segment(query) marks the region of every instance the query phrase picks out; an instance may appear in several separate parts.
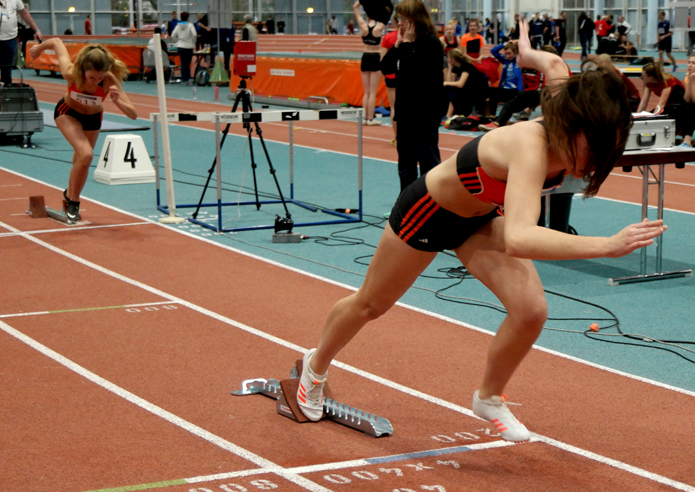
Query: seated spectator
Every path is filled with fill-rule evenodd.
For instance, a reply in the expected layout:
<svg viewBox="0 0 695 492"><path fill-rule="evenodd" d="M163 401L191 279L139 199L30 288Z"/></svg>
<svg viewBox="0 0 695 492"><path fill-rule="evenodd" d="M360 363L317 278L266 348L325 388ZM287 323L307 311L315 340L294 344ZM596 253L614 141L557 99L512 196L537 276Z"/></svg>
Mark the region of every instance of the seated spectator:
<svg viewBox="0 0 695 492"><path fill-rule="evenodd" d="M650 111L655 115L663 114L676 121L676 134L681 134L684 128L686 120L685 109L685 86L679 79L671 74L664 73L661 63L656 62L652 62L645 65L642 70L642 79L644 82L644 88L639 106L637 110L638 113L647 110L650 98L653 92L659 99L657 106Z"/></svg>
<svg viewBox="0 0 695 492"><path fill-rule="evenodd" d="M695 55L691 54L688 58L687 65L687 75L684 82L685 88L685 92L684 97L685 107L683 112L684 118L683 136L684 140L681 146L686 147L692 147L692 136L695 129Z"/></svg>
<svg viewBox="0 0 695 492"><path fill-rule="evenodd" d="M606 53L612 56L617 51L619 44L613 33L601 38L601 39L596 50L596 54L601 54Z"/></svg>
<svg viewBox="0 0 695 492"><path fill-rule="evenodd" d="M443 85L448 89L449 108L446 115L448 119L454 115L470 115L474 108L480 116L484 114L487 94L489 88L487 78L475 66L474 60L458 49L453 49L448 52L449 68L449 74Z"/></svg>
<svg viewBox="0 0 695 492"><path fill-rule="evenodd" d="M447 55L449 51L455 48L460 48L460 42L459 38L455 34L457 24L454 20L450 20L445 26L445 34L440 39L443 48L444 56L443 63L443 67L445 71L448 69L448 57Z"/></svg>
<svg viewBox="0 0 695 492"><path fill-rule="evenodd" d="M523 83L522 78L522 70L518 65L516 59L518 52L518 45L514 42L510 42L506 44L501 44L492 48L491 53L503 66L500 80L497 87L491 87L488 91L490 115L494 118L497 112L497 106L500 101L505 102L509 101L515 97L522 88Z"/></svg>
<svg viewBox="0 0 695 492"><path fill-rule="evenodd" d="M482 49L485 43L484 38L479 33L479 22L475 19L471 19L468 24L469 32L461 37L460 44L462 53L474 59L479 59L481 55Z"/></svg>
<svg viewBox="0 0 695 492"><path fill-rule="evenodd" d="M160 34L160 43L162 51L166 56L169 56L168 47L166 42L161 38L162 32L162 28L158 27L154 27L154 34ZM152 81L156 80L156 70L152 69L146 74L146 80L148 83ZM148 42L147 48L154 52L154 36ZM165 80L169 80L171 69L164 69Z"/></svg>
<svg viewBox="0 0 695 492"><path fill-rule="evenodd" d="M544 74L531 69L522 69L522 84L523 90L517 94L514 98L505 103L498 117L493 121L487 124L479 125L479 130L488 131L507 125L513 115L520 112L521 116L520 120L528 120L529 116L533 110L540 105L541 99L540 94L546 83ZM557 54L557 50L553 47L549 45L543 45L540 50L555 54ZM568 72L571 74L568 66Z"/></svg>
<svg viewBox="0 0 695 492"><path fill-rule="evenodd" d="M624 59L626 63L634 64L638 59L638 52L633 43L629 41L625 42L626 54L624 55Z"/></svg>
<svg viewBox="0 0 695 492"><path fill-rule="evenodd" d="M641 100L640 93L632 81L628 77L612 64L611 57L607 54L595 55L597 61L607 66L612 66L617 73L619 73L628 90L628 99L631 112L636 112ZM591 54L588 58L594 58Z"/></svg>

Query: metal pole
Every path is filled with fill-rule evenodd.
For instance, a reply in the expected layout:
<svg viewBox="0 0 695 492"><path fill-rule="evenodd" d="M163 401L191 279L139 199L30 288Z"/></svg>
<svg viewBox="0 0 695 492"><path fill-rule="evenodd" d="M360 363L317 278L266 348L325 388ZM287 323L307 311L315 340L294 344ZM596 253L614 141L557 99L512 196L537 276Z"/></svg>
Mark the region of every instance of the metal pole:
<svg viewBox="0 0 695 492"><path fill-rule="evenodd" d="M158 132L157 127L159 118L157 114L154 114L153 119L153 141L154 145L155 177L156 201L157 206L161 205L160 204L160 192L159 169L159 155Z"/></svg>
<svg viewBox="0 0 695 492"><path fill-rule="evenodd" d="M290 199L294 199L294 178L293 174L294 166L294 158L293 135L293 121L289 121L289 165L290 187Z"/></svg>
<svg viewBox="0 0 695 492"><path fill-rule="evenodd" d="M220 132L220 113L215 113L215 138L216 156L217 164L216 169L218 212L218 226L217 231L218 233L222 232L222 212L221 189L221 155Z"/></svg>
<svg viewBox="0 0 695 492"><path fill-rule="evenodd" d="M659 167L659 184L658 211L657 220L663 220L664 195L665 171L665 165L661 164ZM662 273L663 236L663 234L656 237L656 273Z"/></svg>
<svg viewBox="0 0 695 492"><path fill-rule="evenodd" d="M648 197L649 175L650 170L649 165L642 166L643 178L643 192L642 215L642 219L648 218ZM647 269L647 253L646 248L640 248L640 271L641 275L646 275Z"/></svg>
<svg viewBox="0 0 695 492"><path fill-rule="evenodd" d="M358 131L358 183L359 215L359 219L362 220L363 218L363 202L362 198L363 180L363 128L362 121L363 123L363 109L358 110L358 119L357 123Z"/></svg>

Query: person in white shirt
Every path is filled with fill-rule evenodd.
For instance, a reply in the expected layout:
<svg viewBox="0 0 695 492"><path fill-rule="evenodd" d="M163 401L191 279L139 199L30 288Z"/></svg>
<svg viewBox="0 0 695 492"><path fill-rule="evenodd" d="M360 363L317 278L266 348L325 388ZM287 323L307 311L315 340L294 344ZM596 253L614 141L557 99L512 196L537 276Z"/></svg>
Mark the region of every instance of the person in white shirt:
<svg viewBox="0 0 695 492"><path fill-rule="evenodd" d="M624 17L619 15L617 27L617 31L619 35L618 38L623 35L627 35L630 31L631 29L631 25L625 21Z"/></svg>
<svg viewBox="0 0 695 492"><path fill-rule="evenodd" d="M188 22L189 16L189 12L182 12L180 16L181 20L171 34L171 38L176 41L175 45L181 62L181 79L183 83L193 83L189 80L191 73L190 68L197 39L197 33L195 28L192 24Z"/></svg>
<svg viewBox="0 0 695 492"><path fill-rule="evenodd" d="M17 14L34 30L36 39L42 42L42 36L40 31L33 19L23 4L22 0L0 0L0 80L4 86L12 83L12 69L14 64L17 48L17 39L18 33Z"/></svg>

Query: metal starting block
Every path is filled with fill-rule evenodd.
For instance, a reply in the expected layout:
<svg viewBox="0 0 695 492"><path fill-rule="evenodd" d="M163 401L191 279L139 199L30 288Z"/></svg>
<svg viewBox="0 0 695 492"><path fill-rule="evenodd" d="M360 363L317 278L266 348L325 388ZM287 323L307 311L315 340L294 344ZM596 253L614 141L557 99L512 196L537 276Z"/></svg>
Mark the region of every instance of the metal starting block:
<svg viewBox="0 0 695 492"><path fill-rule="evenodd" d="M34 218L43 218L48 217L68 225L76 225L74 224L69 224L66 214L62 211L53 209L45 205L45 200L43 196L30 196L29 208L26 213Z"/></svg>
<svg viewBox="0 0 695 492"><path fill-rule="evenodd" d="M281 381L274 379L252 379L243 381L241 390L231 391L234 396L243 396L255 394L261 394L275 399L277 403L277 413L301 423L310 421L301 411L294 396L297 392L303 361L299 359L290 373L290 379ZM375 437L387 436L393 434L393 427L387 419L371 414L367 412L333 400L327 383L324 387L324 397L323 404L324 414L323 418L337 422ZM289 401L286 395L290 395Z"/></svg>

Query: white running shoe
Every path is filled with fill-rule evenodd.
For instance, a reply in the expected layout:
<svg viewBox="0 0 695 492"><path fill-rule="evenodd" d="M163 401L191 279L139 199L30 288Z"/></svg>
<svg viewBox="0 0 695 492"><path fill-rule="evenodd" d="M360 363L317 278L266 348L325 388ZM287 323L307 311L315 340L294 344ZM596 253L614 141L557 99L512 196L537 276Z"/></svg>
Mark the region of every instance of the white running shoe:
<svg viewBox="0 0 695 492"><path fill-rule="evenodd" d="M474 393L472 409L476 415L494 424L503 439L508 441L517 442L522 442L530 439L530 433L525 426L516 419L507 406L505 402L507 396L493 396L484 400L478 398L479 391L477 389Z"/></svg>
<svg viewBox="0 0 695 492"><path fill-rule="evenodd" d="M317 349L312 349L305 354L303 361L303 368L297 395L297 401L302 412L308 418L313 421L319 421L323 416L323 388L327 378L327 374L320 377L314 374L310 367L310 361Z"/></svg>

